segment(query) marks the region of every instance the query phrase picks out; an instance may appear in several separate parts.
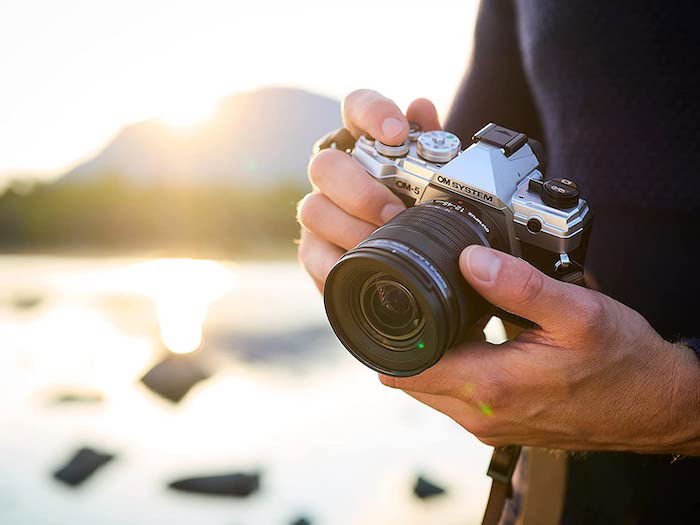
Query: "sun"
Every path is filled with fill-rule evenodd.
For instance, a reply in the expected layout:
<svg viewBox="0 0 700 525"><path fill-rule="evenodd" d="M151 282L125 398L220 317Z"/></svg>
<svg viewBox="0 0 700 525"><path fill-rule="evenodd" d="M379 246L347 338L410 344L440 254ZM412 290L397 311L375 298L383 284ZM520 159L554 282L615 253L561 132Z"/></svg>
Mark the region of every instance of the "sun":
<svg viewBox="0 0 700 525"><path fill-rule="evenodd" d="M215 101L206 97L192 97L190 98L180 98L170 104L157 115L158 119L162 121L170 127L174 128L183 129L196 127L204 123L213 116L216 105Z"/></svg>

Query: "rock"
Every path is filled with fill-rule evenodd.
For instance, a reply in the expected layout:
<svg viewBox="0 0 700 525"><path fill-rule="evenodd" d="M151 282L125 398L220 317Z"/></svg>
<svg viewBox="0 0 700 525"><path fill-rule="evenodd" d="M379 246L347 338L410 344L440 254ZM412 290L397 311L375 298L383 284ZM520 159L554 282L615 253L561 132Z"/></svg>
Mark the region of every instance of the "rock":
<svg viewBox="0 0 700 525"><path fill-rule="evenodd" d="M70 486L77 486L81 484L96 472L100 468L116 457L112 454L99 452L90 448L85 447L78 450L67 463L53 474L53 478Z"/></svg>
<svg viewBox="0 0 700 525"><path fill-rule="evenodd" d="M18 293L13 295L11 299L11 303L14 308L18 310L26 310L34 308L40 305L43 301L43 297L37 294L29 293Z"/></svg>
<svg viewBox="0 0 700 525"><path fill-rule="evenodd" d="M157 364L141 378L141 382L157 394L175 403L180 402L195 384L210 377L198 364L193 356L187 355L169 355Z"/></svg>
<svg viewBox="0 0 700 525"><path fill-rule="evenodd" d="M447 490L429 481L422 476L418 476L415 483L413 491L415 496L421 499L426 499L445 494Z"/></svg>
<svg viewBox="0 0 700 525"><path fill-rule="evenodd" d="M53 404L61 404L86 403L84 404L100 403L104 401L104 398L101 392L98 391L76 390L74 391L70 391L58 392L54 395L52 397L50 401Z"/></svg>
<svg viewBox="0 0 700 525"><path fill-rule="evenodd" d="M169 484L170 488L177 490L202 494L223 495L238 497L248 497L259 489L260 485L260 473L232 473L232 474L187 478L174 481Z"/></svg>
<svg viewBox="0 0 700 525"><path fill-rule="evenodd" d="M308 518L303 516L301 516L291 522L290 525L311 525L312 521Z"/></svg>

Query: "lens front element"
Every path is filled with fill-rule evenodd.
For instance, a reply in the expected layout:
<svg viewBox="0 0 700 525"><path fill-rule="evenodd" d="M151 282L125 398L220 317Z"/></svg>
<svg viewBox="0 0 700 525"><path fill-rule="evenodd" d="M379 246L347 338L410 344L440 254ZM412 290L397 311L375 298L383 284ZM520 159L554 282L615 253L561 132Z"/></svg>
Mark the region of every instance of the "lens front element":
<svg viewBox="0 0 700 525"><path fill-rule="evenodd" d="M362 325L367 334L378 342L398 351L411 349L415 347L415 339L419 337L425 323L424 317L412 293L403 285L386 274L379 272L373 275L364 283L360 295L360 304L363 321Z"/></svg>

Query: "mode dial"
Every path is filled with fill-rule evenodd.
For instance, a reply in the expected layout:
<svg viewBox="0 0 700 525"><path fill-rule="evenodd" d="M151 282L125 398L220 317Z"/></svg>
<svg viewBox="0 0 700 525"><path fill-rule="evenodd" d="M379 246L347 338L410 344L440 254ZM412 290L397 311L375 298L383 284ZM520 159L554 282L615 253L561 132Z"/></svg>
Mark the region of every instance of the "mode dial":
<svg viewBox="0 0 700 525"><path fill-rule="evenodd" d="M417 150L420 156L429 161L437 163L446 163L453 159L461 151L461 144L459 138L454 134L444 131L430 131L419 135L417 142Z"/></svg>

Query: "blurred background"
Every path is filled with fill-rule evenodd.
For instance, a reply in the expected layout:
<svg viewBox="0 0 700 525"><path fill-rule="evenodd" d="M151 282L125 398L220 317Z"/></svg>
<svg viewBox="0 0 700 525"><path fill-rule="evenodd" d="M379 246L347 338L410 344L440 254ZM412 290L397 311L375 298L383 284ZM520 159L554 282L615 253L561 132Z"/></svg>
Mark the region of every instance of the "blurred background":
<svg viewBox="0 0 700 525"><path fill-rule="evenodd" d="M384 386L340 346L327 325L320 296L295 262L295 204L308 189L305 170L313 140L341 124L339 106L343 95L362 86L377 89L405 108L416 96L430 97L444 115L469 58L477 2L442 1L438 6L421 2L295 2L26 0L0 3L0 70L3 77L0 121L0 524L100 524L181 523L242 524L479 523L490 484L484 474L491 452L451 420ZM489 325L489 338L503 338L502 328Z"/></svg>

